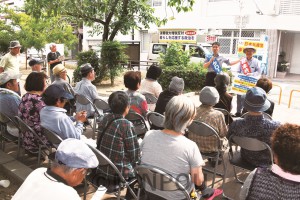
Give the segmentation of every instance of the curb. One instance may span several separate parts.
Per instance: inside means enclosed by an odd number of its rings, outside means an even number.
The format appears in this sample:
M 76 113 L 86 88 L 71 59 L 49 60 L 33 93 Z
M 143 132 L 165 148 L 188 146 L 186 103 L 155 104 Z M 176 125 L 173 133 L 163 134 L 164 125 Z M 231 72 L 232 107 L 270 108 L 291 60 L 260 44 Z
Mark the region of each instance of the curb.
M 0 170 L 4 172 L 7 176 L 19 183 L 23 183 L 24 181 L 27 177 L 33 170 L 29 167 L 20 162 L 13 157 L 9 155 L 1 150 L 0 151 Z

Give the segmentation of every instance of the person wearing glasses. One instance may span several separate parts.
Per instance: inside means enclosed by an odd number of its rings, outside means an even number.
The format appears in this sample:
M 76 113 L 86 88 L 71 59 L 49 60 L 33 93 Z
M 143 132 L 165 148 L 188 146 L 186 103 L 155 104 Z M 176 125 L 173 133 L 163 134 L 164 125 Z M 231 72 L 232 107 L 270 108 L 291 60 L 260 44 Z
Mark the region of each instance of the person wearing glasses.
M 98 166 L 99 162 L 96 156 L 92 151 L 85 143 L 81 141 L 76 139 L 70 138 L 62 141 L 58 147 L 55 155 L 55 159 L 52 163 L 49 169 L 43 167 L 35 169 L 27 178 L 15 194 L 12 199 L 17 200 L 21 199 L 24 200 L 38 200 L 42 199 L 47 200 L 53 199 L 76 200 L 81 200 L 81 198 L 73 187 L 79 185 L 83 180 L 87 173 L 90 168 L 94 168 Z
M 77 112 L 75 116 L 70 116 L 72 117 L 67 116 L 66 112 L 67 112 L 64 108 L 65 105 L 69 100 L 74 98 L 70 93 L 66 92 L 62 86 L 54 84 L 49 86 L 42 95 L 42 99 L 46 105 L 40 112 L 41 126 L 53 131 L 60 136 L 63 140 L 68 138 L 72 138 L 81 139 L 83 131 L 83 124 L 86 120 L 86 111 Z M 74 121 L 76 123 L 74 126 Z

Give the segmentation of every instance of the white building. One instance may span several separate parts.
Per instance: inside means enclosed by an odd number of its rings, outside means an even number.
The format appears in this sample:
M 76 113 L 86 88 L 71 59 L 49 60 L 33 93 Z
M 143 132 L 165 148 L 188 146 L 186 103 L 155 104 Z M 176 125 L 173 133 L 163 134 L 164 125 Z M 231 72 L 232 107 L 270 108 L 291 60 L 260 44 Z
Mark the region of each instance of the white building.
M 288 0 L 197 0 L 192 12 L 184 13 L 176 13 L 176 10 L 166 6 L 166 1 L 162 0 L 152 0 L 150 2 L 155 9 L 155 15 L 163 18 L 174 19 L 169 21 L 166 25 L 159 28 L 164 29 L 196 29 L 198 33 L 213 35 L 217 35 L 217 39 L 221 44 L 221 53 L 229 56 L 236 55 L 238 49 L 237 45 L 240 38 L 240 30 L 242 40 L 250 40 L 259 41 L 265 35 L 269 36 L 268 43 L 268 76 L 272 77 L 276 77 L 276 68 L 279 56 L 281 52 L 285 52 L 285 58 L 290 64 L 289 73 L 300 74 L 300 56 L 297 55 L 300 53 L 300 27 L 298 23 L 300 20 L 300 1 Z M 149 30 L 143 30 L 135 31 L 135 35 L 134 40 L 139 41 L 141 45 L 140 50 L 141 56 L 141 60 L 146 60 L 145 56 L 149 49 L 149 43 L 158 40 L 158 35 L 159 31 L 156 26 L 152 26 Z M 101 37 L 92 37 L 87 35 L 84 27 L 83 36 L 83 49 L 87 49 L 89 45 L 99 44 Z M 119 35 L 116 39 L 120 41 L 128 41 L 132 40 L 131 35 L 123 36 Z

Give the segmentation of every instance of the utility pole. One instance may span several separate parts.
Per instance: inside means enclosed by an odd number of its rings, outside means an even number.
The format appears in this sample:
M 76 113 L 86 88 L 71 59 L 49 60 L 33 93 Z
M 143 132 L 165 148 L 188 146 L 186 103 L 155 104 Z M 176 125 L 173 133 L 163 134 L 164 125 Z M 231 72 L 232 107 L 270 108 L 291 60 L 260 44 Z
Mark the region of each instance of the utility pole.
M 239 8 L 239 15 L 235 17 L 235 22 L 236 26 L 239 30 L 239 34 L 238 43 L 240 43 L 242 39 L 242 29 L 246 27 L 246 25 L 248 22 L 248 17 L 247 15 L 243 15 L 244 1 L 245 0 L 237 0 L 237 1 Z
M 243 5 L 243 0 L 238 0 L 240 12 L 239 15 L 240 20 L 239 18 L 239 44 L 241 41 L 242 28 L 243 24 L 243 17 L 242 13 Z

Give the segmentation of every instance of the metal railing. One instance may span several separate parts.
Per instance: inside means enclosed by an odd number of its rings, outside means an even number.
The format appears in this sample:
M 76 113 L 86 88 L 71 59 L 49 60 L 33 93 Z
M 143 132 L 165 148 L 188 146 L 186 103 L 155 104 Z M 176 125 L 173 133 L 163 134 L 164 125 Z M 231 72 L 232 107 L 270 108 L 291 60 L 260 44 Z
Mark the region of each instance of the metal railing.
M 140 71 L 140 67 L 143 66 L 148 66 L 146 67 L 153 65 L 151 64 L 156 64 L 159 62 L 157 61 L 149 61 L 151 60 L 146 61 L 130 60 L 129 60 L 125 63 L 121 63 L 123 67 L 128 69 L 129 70 L 134 70 L 134 67 L 138 67 L 139 72 Z
M 292 98 L 293 92 L 300 92 L 300 90 L 293 90 L 295 89 L 291 90 L 289 100 L 288 108 L 290 108 Z
M 280 105 L 281 101 L 282 93 L 282 87 L 276 84 L 273 84 L 273 86 L 279 87 L 280 90 L 279 95 L 278 105 Z

